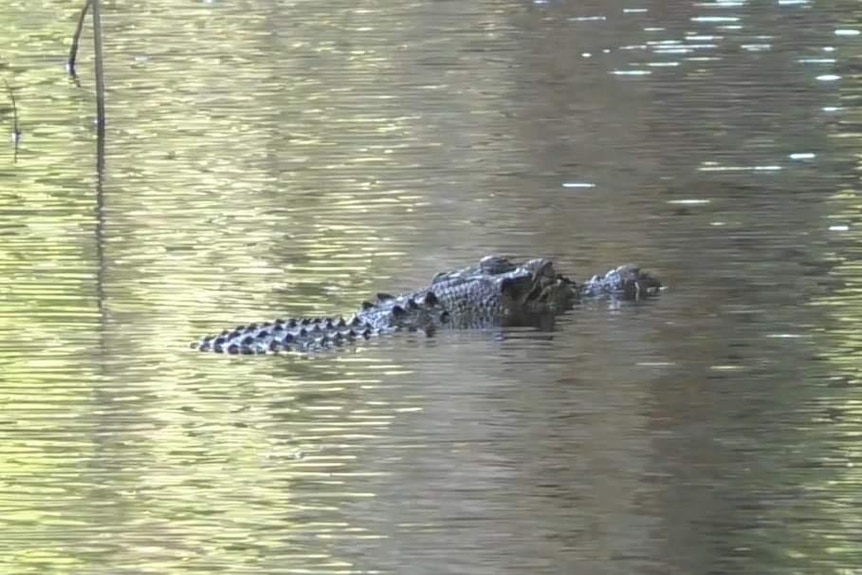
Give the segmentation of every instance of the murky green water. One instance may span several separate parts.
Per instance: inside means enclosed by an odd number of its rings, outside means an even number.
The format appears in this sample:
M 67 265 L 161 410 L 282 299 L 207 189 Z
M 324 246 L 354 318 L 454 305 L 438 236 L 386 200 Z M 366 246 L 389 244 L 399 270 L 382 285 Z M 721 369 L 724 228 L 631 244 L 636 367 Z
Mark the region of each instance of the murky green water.
M 13 87 L 24 137 L 16 161 L 11 144 L 0 146 L 0 570 L 12 574 L 318 573 L 843 574 L 862 572 L 862 476 L 854 467 L 862 462 L 862 282 L 859 185 L 862 12 L 856 2 L 583 2 L 507 0 L 472 2 L 154 1 L 103 5 L 109 128 L 102 206 L 96 196 L 93 75 L 87 34 L 79 87 L 64 74 L 64 61 L 80 2 L 11 0 L 0 6 L 0 76 Z M 617 309 L 588 305 L 561 318 L 554 332 L 468 332 L 382 338 L 352 350 L 314 357 L 222 358 L 189 352 L 188 341 L 224 326 L 272 316 L 345 312 L 375 291 L 418 287 L 434 274 L 493 252 L 553 257 L 561 269 L 580 278 L 629 260 L 657 272 L 671 287 L 657 302 Z M 10 104 L 0 96 L 0 129 L 12 132 Z

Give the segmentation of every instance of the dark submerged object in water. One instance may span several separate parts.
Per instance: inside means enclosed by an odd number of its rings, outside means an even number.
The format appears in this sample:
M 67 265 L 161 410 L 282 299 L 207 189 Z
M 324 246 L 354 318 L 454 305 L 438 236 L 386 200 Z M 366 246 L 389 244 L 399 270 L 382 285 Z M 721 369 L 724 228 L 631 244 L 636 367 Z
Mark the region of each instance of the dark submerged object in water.
M 501 256 L 492 255 L 482 258 L 477 264 L 456 270 L 438 273 L 427 287 L 399 295 L 379 293 L 373 301 L 367 301 L 349 318 L 335 317 L 278 319 L 260 324 L 243 325 L 201 338 L 190 346 L 198 351 L 232 354 L 261 354 L 279 352 L 310 352 L 332 348 L 386 333 L 422 330 L 429 333 L 438 328 L 445 327 L 460 329 L 528 324 L 539 318 L 558 315 L 583 299 L 610 298 L 620 300 L 638 300 L 657 294 L 662 286 L 658 279 L 632 265 L 623 265 L 581 284 L 557 273 L 550 259 L 538 258 L 519 263 Z

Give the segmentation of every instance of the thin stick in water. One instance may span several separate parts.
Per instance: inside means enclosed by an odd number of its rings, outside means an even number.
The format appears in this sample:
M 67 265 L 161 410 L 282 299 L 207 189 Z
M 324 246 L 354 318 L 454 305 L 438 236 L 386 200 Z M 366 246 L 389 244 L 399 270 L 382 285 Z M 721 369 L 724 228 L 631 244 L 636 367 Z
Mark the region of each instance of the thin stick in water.
M 19 122 L 16 99 L 12 88 L 4 78 L 4 83 L 8 91 L 12 106 L 13 124 L 12 140 L 13 142 L 15 154 L 15 160 L 17 160 L 17 154 L 21 136 L 21 132 Z
M 19 127 L 19 123 L 18 116 L 16 99 L 12 88 L 4 78 L 4 83 L 6 87 L 9 94 L 12 106 L 13 120 L 13 136 L 15 140 L 19 139 L 21 133 Z
M 79 16 L 76 30 L 73 36 L 69 57 L 66 68 L 69 74 L 74 77 L 76 76 L 76 61 L 80 37 L 88 10 L 93 0 L 86 0 L 85 4 Z
M 95 61 L 96 95 L 97 101 L 97 137 L 100 141 L 104 141 L 106 120 L 105 105 L 105 87 L 103 65 L 102 36 L 101 29 L 100 4 L 99 0 L 89 0 L 92 9 Z

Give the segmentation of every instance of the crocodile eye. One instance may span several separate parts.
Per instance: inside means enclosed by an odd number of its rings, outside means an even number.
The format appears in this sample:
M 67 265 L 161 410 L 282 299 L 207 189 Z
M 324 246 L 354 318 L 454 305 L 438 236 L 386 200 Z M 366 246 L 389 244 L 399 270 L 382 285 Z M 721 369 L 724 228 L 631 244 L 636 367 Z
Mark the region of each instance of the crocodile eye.
M 439 299 L 433 291 L 429 291 L 429 292 L 425 294 L 424 300 L 424 304 L 433 307 L 439 305 Z

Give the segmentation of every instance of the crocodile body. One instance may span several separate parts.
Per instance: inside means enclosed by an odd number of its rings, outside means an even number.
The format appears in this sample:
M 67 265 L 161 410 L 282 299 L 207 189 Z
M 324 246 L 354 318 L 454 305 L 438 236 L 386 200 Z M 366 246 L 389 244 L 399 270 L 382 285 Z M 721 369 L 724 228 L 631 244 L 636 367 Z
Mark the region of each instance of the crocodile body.
M 241 325 L 216 335 L 208 335 L 190 345 L 198 351 L 233 354 L 258 354 L 284 352 L 309 352 L 342 346 L 351 342 L 397 331 L 424 331 L 428 334 L 441 327 L 464 328 L 517 325 L 539 317 L 560 314 L 584 298 L 642 299 L 658 292 L 662 285 L 655 277 L 630 265 L 621 266 L 580 284 L 556 272 L 550 259 L 539 258 L 519 263 L 500 256 L 487 256 L 474 265 L 451 271 L 438 273 L 428 286 L 399 295 L 378 293 L 374 301 L 364 302 L 359 310 L 349 317 L 333 317 L 281 319 L 260 324 Z

